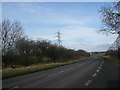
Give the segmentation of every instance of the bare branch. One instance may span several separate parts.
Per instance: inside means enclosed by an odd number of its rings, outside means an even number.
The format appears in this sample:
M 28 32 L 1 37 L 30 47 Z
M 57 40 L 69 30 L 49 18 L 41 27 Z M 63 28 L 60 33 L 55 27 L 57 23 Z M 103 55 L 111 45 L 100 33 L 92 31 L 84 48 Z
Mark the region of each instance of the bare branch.
M 8 53 L 6 52 L 8 51 L 15 48 L 15 41 L 21 37 L 23 28 L 22 27 L 20 22 L 16 21 L 12 22 L 9 20 L 4 20 L 2 23 L 1 31 L 2 37 L 2 53 L 4 54 Z

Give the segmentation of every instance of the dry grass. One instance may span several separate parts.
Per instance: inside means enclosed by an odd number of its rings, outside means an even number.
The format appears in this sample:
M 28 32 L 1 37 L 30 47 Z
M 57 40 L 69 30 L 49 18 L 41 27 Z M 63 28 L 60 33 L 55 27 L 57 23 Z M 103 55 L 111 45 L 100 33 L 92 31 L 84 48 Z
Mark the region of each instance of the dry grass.
M 120 64 L 120 60 L 114 58 L 110 56 L 101 56 L 102 58 L 107 59 L 118 64 Z
M 32 65 L 27 67 L 13 68 L 9 68 L 2 70 L 2 77 L 3 79 L 12 77 L 21 75 L 30 73 L 38 71 L 52 68 L 57 67 L 63 65 L 65 65 L 77 62 L 79 61 L 88 59 L 88 57 L 84 57 L 77 60 L 74 60 L 66 62 L 51 63 L 43 64 Z

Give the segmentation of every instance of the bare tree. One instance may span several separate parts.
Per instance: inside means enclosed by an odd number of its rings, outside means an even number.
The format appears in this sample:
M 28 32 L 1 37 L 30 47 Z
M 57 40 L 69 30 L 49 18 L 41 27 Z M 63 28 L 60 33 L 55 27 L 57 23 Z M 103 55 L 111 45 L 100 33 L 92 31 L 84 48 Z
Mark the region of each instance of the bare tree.
M 22 32 L 23 29 L 21 23 L 17 21 L 12 22 L 9 20 L 5 20 L 3 21 L 2 22 L 2 26 L 0 30 L 0 31 L 2 38 L 2 53 L 3 55 L 7 53 L 8 51 L 14 49 L 15 48 L 15 44 L 16 40 L 20 38 L 21 37 L 23 33 Z
M 119 32 L 120 30 L 120 1 L 115 3 L 114 2 L 114 6 L 105 6 L 101 7 L 100 12 L 102 16 L 102 20 L 103 26 L 100 31 L 103 31 L 107 33 L 111 33 L 114 34 Z
M 114 46 L 115 48 L 116 46 L 118 50 L 120 47 L 120 1 L 116 2 L 112 5 L 114 6 L 103 6 L 100 11 L 100 12 L 102 16 L 102 20 L 103 26 L 100 30 L 100 31 L 105 32 L 108 34 L 110 33 L 114 34 L 118 34 L 118 37 L 110 48 Z

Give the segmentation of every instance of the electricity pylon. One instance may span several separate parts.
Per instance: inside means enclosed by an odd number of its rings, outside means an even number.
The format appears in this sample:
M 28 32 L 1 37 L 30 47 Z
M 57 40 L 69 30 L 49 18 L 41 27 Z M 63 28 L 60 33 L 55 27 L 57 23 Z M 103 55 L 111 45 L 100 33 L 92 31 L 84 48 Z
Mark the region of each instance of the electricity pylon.
M 56 35 L 57 39 L 57 45 L 60 46 L 61 46 L 61 34 L 59 30 L 57 33 L 54 33 L 58 35 Z

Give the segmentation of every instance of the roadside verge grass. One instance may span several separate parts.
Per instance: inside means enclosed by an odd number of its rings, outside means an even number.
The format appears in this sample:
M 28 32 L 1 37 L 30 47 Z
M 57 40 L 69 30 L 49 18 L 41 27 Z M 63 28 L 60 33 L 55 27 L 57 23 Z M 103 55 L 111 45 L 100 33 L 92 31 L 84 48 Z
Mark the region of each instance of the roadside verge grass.
M 110 60 L 110 61 L 115 63 L 120 64 L 120 60 L 114 58 L 110 56 L 100 56 L 104 59 Z
M 81 58 L 76 60 L 72 60 L 67 62 L 62 62 L 50 63 L 44 64 L 32 65 L 27 67 L 15 68 L 9 68 L 2 70 L 2 79 L 9 78 L 17 76 L 26 74 L 31 73 L 38 71 L 44 70 L 56 67 L 65 65 L 74 63 L 84 60 L 88 59 L 90 57 L 83 57 Z

